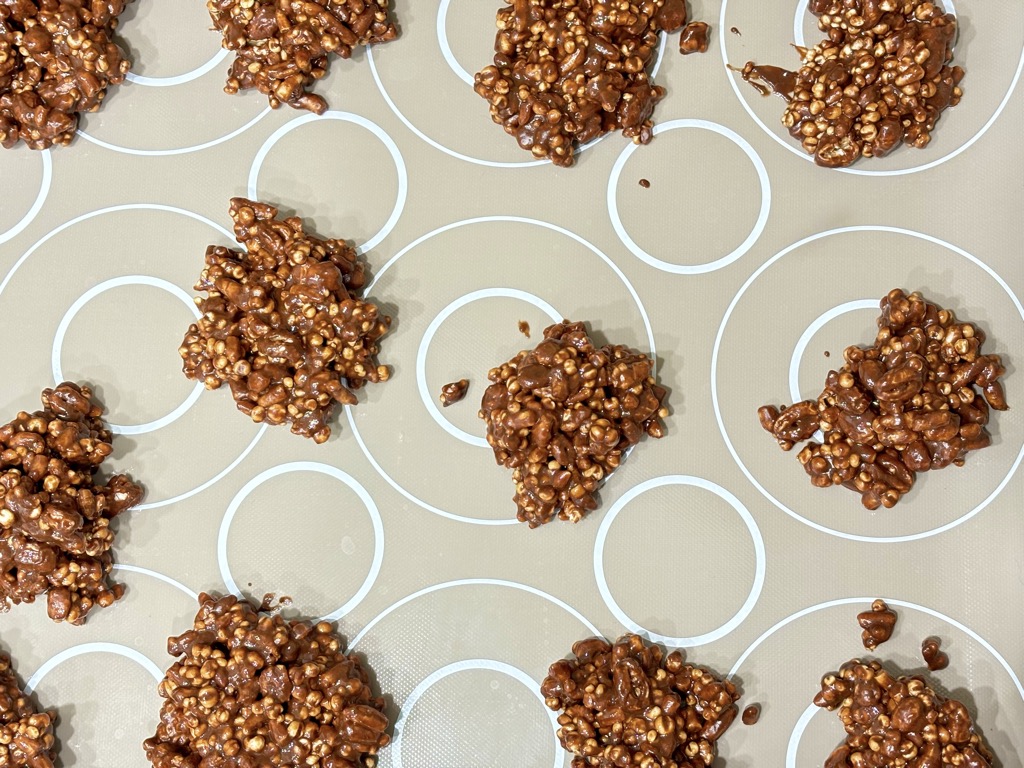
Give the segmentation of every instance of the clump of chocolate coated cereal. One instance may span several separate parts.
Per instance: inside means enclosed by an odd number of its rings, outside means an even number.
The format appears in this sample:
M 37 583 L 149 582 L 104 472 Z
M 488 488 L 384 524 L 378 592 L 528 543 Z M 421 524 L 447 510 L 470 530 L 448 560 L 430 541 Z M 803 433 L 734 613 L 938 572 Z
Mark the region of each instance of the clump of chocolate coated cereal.
M 862 612 L 857 616 L 858 623 L 862 629 L 862 642 L 865 648 L 874 651 L 877 646 L 886 642 L 890 639 L 894 631 L 897 620 L 897 614 L 891 610 L 885 601 L 881 599 L 877 599 L 872 602 L 870 610 Z
M 639 442 L 644 433 L 659 439 L 665 433 L 660 419 L 669 414 L 663 404 L 667 392 L 654 381 L 653 360 L 622 345 L 594 346 L 583 323 L 566 321 L 545 328 L 543 341 L 534 349 L 522 351 L 511 360 L 488 373 L 491 384 L 483 395 L 479 416 L 486 421 L 487 438 L 498 463 L 513 470 L 518 519 L 535 528 L 556 518 L 576 522 L 598 505 L 595 494 L 605 477 L 618 467 L 627 448 Z
M 665 89 L 652 83 L 647 69 L 655 55 L 661 31 L 672 32 L 683 27 L 688 19 L 684 0 L 517 0 L 498 9 L 494 61 L 475 76 L 475 91 L 490 103 L 491 118 L 536 158 L 547 158 L 559 166 L 572 166 L 576 143 L 584 144 L 604 134 L 619 130 L 636 143 L 648 144 L 652 136 L 654 106 L 665 96 Z
M 819 16 L 818 28 L 828 36 L 811 49 L 796 47 L 804 65 L 794 73 L 748 62 L 741 74 L 764 93 L 774 90 L 789 101 L 781 121 L 819 165 L 831 168 L 849 166 L 861 157 L 882 157 L 902 143 L 917 148 L 926 147 L 943 110 L 960 102 L 963 69 L 951 65 L 957 29 L 956 16 L 942 13 L 941 6 L 928 0 L 810 0 L 809 11 Z
M 379 750 L 389 744 L 384 700 L 371 692 L 367 673 L 355 656 L 345 655 L 342 642 L 329 624 L 287 621 L 278 614 L 259 613 L 251 604 L 231 596 L 218 599 L 201 593 L 194 628 L 168 640 L 168 653 L 182 657 L 170 667 L 158 690 L 164 701 L 156 734 L 143 745 L 153 768 L 226 768 L 284 766 L 311 768 L 372 768 Z
M 646 768 L 707 768 L 715 762 L 717 742 L 738 715 L 738 693 L 732 682 L 720 679 L 708 670 L 686 663 L 678 650 L 665 657 L 659 645 L 647 645 L 640 636 L 628 634 L 611 644 L 598 637 L 580 641 L 572 646 L 573 659 L 554 661 L 540 689 L 549 709 L 560 711 L 558 737 L 563 747 L 573 755 L 572 768 L 620 768 L 626 765 Z
M 110 85 L 122 83 L 131 66 L 124 53 L 113 40 L 113 33 L 128 0 L 4 0 L 0 5 L 0 145 L 10 149 L 21 140 L 31 149 L 42 150 L 54 145 L 68 145 L 72 140 L 78 127 L 79 113 L 98 111 Z
M 443 407 L 448 407 L 462 400 L 465 396 L 469 386 L 469 382 L 466 378 L 443 385 L 441 390 L 440 399 Z
M 113 563 L 110 552 L 115 536 L 109 525 L 115 516 L 140 502 L 142 490 L 124 475 L 114 475 L 104 484 L 97 484 L 94 477 L 105 458 L 112 452 L 111 433 L 101 419 L 102 408 L 92 401 L 92 390 L 69 382 L 42 392 L 43 411 L 19 413 L 15 419 L 0 428 L 0 613 L 9 610 L 11 604 L 32 603 L 38 595 L 47 594 L 47 613 L 53 621 L 82 625 L 93 606 L 107 607 L 123 595 L 124 586 L 107 582 Z
M 298 216 L 279 221 L 276 207 L 235 197 L 230 208 L 236 239 L 246 248 L 245 252 L 212 245 L 206 250 L 206 267 L 194 289 L 208 293 L 206 299 L 196 299 L 203 318 L 191 325 L 179 350 L 186 376 L 214 390 L 227 382 L 239 409 L 258 423 L 291 423 L 291 431 L 323 444 L 332 433 L 328 422 L 335 403 L 351 405 L 358 401 L 351 390 L 389 379 L 388 367 L 376 363 L 380 339 L 390 327 L 390 318 L 379 313 L 377 306 L 358 298 L 365 284 L 364 266 L 350 246 L 338 239 L 322 240 L 306 233 Z
M 911 489 L 917 473 L 964 463 L 968 453 L 991 444 L 986 428 L 991 409 L 1004 410 L 1008 408 L 1000 379 L 1006 371 L 998 355 L 982 353 L 985 334 L 971 323 L 957 321 L 953 312 L 926 301 L 920 294 L 895 289 L 882 299 L 876 342 L 870 347 L 849 346 L 844 352 L 845 366 L 827 375 L 826 387 L 816 401 L 807 400 L 788 407 L 763 406 L 758 412 L 762 426 L 773 435 L 784 451 L 813 436 L 819 428 L 824 434 L 824 445 L 810 440 L 797 456 L 816 487 L 840 485 L 859 492 L 867 509 L 891 508 Z
M 821 682 L 821 689 L 814 699 L 815 705 L 837 712 L 847 734 L 844 743 L 835 749 L 825 763 L 825 768 L 941 768 L 945 766 L 961 766 L 965 768 L 989 768 L 994 757 L 974 729 L 971 716 L 962 702 L 939 695 L 920 677 L 896 677 L 877 661 L 865 662 L 855 659 L 841 666 L 839 672 L 825 675 Z
M 236 53 L 224 91 L 230 94 L 253 87 L 268 96 L 271 107 L 276 108 L 283 104 L 321 114 L 326 111 L 328 104 L 321 96 L 308 92 L 307 88 L 327 74 L 330 55 L 350 58 L 354 47 L 386 42 L 397 38 L 398 30 L 389 17 L 388 0 L 323 0 L 316 2 L 301 0 L 208 0 L 207 7 L 215 26 L 223 35 L 223 47 Z
M 54 714 L 50 712 L 39 713 L 29 698 L 23 693 L 13 670 L 10 657 L 0 651 L 0 768 L 52 768 L 55 757 L 53 728 Z

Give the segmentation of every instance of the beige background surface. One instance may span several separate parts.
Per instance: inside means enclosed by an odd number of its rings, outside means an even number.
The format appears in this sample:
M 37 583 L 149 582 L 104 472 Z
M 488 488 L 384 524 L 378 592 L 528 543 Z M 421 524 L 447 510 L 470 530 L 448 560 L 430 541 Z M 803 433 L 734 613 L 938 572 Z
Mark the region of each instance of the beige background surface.
M 134 3 L 121 30 L 135 62 L 136 80 L 112 92 L 103 112 L 86 117 L 74 146 L 49 153 L 0 151 L 0 306 L 5 350 L 0 415 L 37 407 L 38 391 L 61 376 L 93 382 L 119 426 L 114 465 L 147 486 L 145 505 L 120 519 L 116 556 L 128 595 L 80 628 L 51 625 L 42 603 L 0 616 L 0 641 L 45 706 L 59 709 L 62 766 L 139 766 L 160 705 L 153 677 L 169 664 L 164 640 L 188 626 L 198 590 L 290 594 L 295 616 L 337 618 L 340 630 L 366 656 L 402 718 L 383 768 L 556 768 L 565 765 L 535 685 L 579 637 L 638 629 L 741 681 L 747 699 L 764 705 L 757 727 L 734 726 L 721 745 L 729 766 L 818 766 L 842 735 L 835 716 L 803 717 L 822 674 L 862 651 L 854 616 L 874 596 L 888 597 L 902 614 L 896 636 L 879 654 L 916 672 L 920 639 L 939 634 L 953 662 L 936 683 L 967 698 L 1004 768 L 1024 766 L 1024 527 L 1019 466 L 1024 446 L 1022 207 L 1024 5 L 956 0 L 963 29 L 956 55 L 966 71 L 963 103 L 942 119 L 931 146 L 835 173 L 816 168 L 781 135 L 781 104 L 740 86 L 723 65 L 755 58 L 791 65 L 796 5 L 737 0 L 692 2 L 691 15 L 714 25 L 710 52 L 682 58 L 670 39 L 657 76 L 669 91 L 656 113 L 661 135 L 633 153 L 618 135 L 585 150 L 572 170 L 534 165 L 489 119 L 486 106 L 444 56 L 470 74 L 489 61 L 495 1 L 396 0 L 401 40 L 333 66 L 318 88 L 334 110 L 320 120 L 286 109 L 270 113 L 260 95 L 225 96 L 218 39 L 196 2 Z M 192 315 L 189 299 L 207 243 L 229 244 L 228 198 L 248 192 L 302 215 L 315 230 L 363 244 L 376 281 L 369 295 L 396 316 L 381 359 L 394 368 L 392 381 L 366 389 L 324 446 L 248 423 L 223 392 L 196 392 L 181 373 L 176 347 Z M 851 492 L 814 490 L 792 455 L 782 454 L 756 424 L 757 405 L 815 395 L 845 345 L 871 340 L 876 312 L 862 307 L 895 286 L 920 290 L 981 325 L 1009 365 L 1006 388 L 1012 407 L 992 424 L 995 446 L 969 458 L 967 467 L 926 475 L 896 510 L 868 513 Z M 488 368 L 537 339 L 551 312 L 589 321 L 597 337 L 655 352 L 672 409 L 666 439 L 642 443 L 603 489 L 601 509 L 578 525 L 555 524 L 533 531 L 514 523 L 511 480 L 483 447 L 476 411 Z M 468 399 L 435 417 L 427 406 L 444 382 L 464 377 L 472 379 Z M 528 320 L 535 340 L 520 336 L 517 321 Z

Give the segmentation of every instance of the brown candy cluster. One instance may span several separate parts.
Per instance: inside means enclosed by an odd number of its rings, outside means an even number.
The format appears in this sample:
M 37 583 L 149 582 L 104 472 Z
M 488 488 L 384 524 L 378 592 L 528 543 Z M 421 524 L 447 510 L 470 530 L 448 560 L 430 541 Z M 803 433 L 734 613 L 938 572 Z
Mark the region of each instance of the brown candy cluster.
M 942 111 L 958 103 L 962 94 L 958 85 L 964 73 L 960 67 L 951 65 L 957 29 L 956 18 L 928 0 L 810 0 L 809 10 L 819 16 L 818 27 L 828 36 L 811 49 L 798 49 L 804 65 L 788 80 L 785 88 L 771 87 L 790 100 L 781 121 L 821 167 L 845 167 L 862 157 L 882 157 L 902 143 L 918 148 L 927 146 Z M 749 62 L 743 76 L 755 80 L 759 77 L 758 68 Z
M 331 434 L 328 422 L 335 403 L 356 404 L 355 390 L 367 383 L 388 380 L 388 367 L 377 365 L 378 341 L 390 327 L 390 318 L 379 313 L 375 305 L 357 298 L 365 283 L 364 266 L 350 246 L 338 239 L 321 240 L 304 232 L 299 217 L 278 220 L 276 207 L 235 197 L 229 206 L 236 239 L 246 248 L 245 252 L 212 245 L 206 250 L 206 267 L 194 289 L 207 293 L 207 298 L 196 301 L 204 316 L 189 328 L 179 349 L 185 375 L 214 390 L 227 382 L 238 408 L 258 423 L 291 423 L 291 431 L 323 444 Z
M 0 5 L 0 145 L 9 149 L 21 140 L 32 149 L 45 149 L 53 145 L 68 145 L 73 138 L 78 125 L 79 113 L 96 111 L 100 107 L 109 85 L 122 83 L 131 66 L 124 53 L 112 39 L 119 18 L 129 0 L 4 0 Z
M 584 144 L 606 133 L 619 130 L 637 143 L 648 143 L 652 137 L 652 112 L 666 91 L 651 82 L 647 69 L 658 46 L 659 31 L 674 32 L 686 23 L 687 15 L 684 0 L 518 0 L 498 9 L 494 63 L 475 75 L 475 91 L 490 103 L 491 118 L 536 158 L 548 158 L 561 167 L 574 164 L 574 143 Z
M 518 519 L 536 527 L 555 518 L 576 522 L 598 505 L 595 494 L 603 479 L 621 464 L 624 452 L 646 433 L 658 439 L 665 434 L 661 420 L 668 412 L 663 403 L 667 392 L 654 381 L 652 360 L 621 345 L 593 346 L 583 323 L 564 321 L 546 328 L 543 339 L 534 350 L 522 351 L 511 360 L 489 372 L 490 385 L 483 395 L 479 416 L 487 422 L 487 438 L 498 463 L 513 470 Z
M 23 694 L 13 670 L 10 657 L 0 651 L 0 768 L 52 768 L 55 759 L 53 725 L 54 717 L 52 713 L 39 713 L 28 697 Z
M 38 595 L 47 594 L 47 612 L 52 621 L 81 625 L 93 606 L 107 607 L 123 595 L 124 586 L 107 582 L 113 566 L 110 551 L 114 538 L 110 520 L 139 502 L 143 491 L 124 475 L 115 475 L 102 485 L 96 483 L 94 475 L 112 450 L 110 433 L 100 418 L 103 409 L 91 401 L 91 390 L 68 382 L 42 392 L 43 410 L 31 414 L 23 412 L 0 429 L 0 613 L 7 611 L 11 604 L 32 603 Z
M 283 104 L 321 114 L 329 107 L 323 97 L 306 91 L 315 81 L 326 76 L 331 55 L 349 58 L 354 47 L 390 41 L 397 37 L 397 28 L 389 19 L 388 0 L 325 0 L 318 2 L 303 0 L 208 0 L 207 7 L 215 26 L 223 35 L 223 47 L 237 54 L 230 69 L 225 92 L 233 94 L 241 90 L 255 88 L 267 96 L 272 107 L 276 108 Z
M 762 426 L 774 436 L 783 450 L 790 450 L 795 443 L 810 439 L 819 428 L 824 434 L 824 445 L 811 440 L 799 453 L 799 459 L 816 487 L 842 485 L 860 493 L 867 509 L 890 508 L 913 486 L 916 473 L 955 465 L 962 466 L 968 453 L 991 444 L 986 428 L 991 409 L 1005 410 L 1007 405 L 1000 379 L 1006 371 L 998 355 L 982 353 L 985 334 L 971 323 L 958 322 L 952 312 L 925 301 L 918 292 L 908 295 L 896 288 L 880 302 L 879 330 L 873 347 L 850 346 L 844 352 L 845 366 L 827 375 L 825 389 L 816 401 L 807 400 L 788 407 L 763 406 L 758 412 Z
M 963 768 L 989 768 L 994 757 L 974 729 L 971 716 L 960 701 L 945 698 L 932 690 L 921 677 L 896 677 L 877 661 L 865 662 L 855 659 L 842 666 L 839 672 L 827 674 L 821 681 L 821 691 L 813 698 L 816 705 L 837 712 L 847 734 L 845 742 L 833 751 L 825 763 L 825 768 L 943 768 L 948 765 Z
M 877 646 L 886 642 L 892 637 L 897 621 L 897 614 L 892 611 L 884 600 L 877 599 L 872 602 L 871 609 L 858 614 L 857 620 L 862 629 L 861 638 L 865 649 L 874 651 Z
M 148 758 L 155 768 L 265 768 L 288 766 L 307 768 L 368 768 L 376 764 L 375 754 L 389 743 L 383 699 L 372 695 L 367 674 L 356 657 L 344 654 L 342 642 L 326 621 L 313 626 L 258 612 L 253 606 L 232 596 L 219 599 L 201 593 L 194 628 L 168 640 L 168 653 L 183 657 L 172 665 L 158 689 L 164 699 L 156 735 L 143 744 Z
M 716 743 L 738 715 L 738 694 L 732 682 L 721 680 L 707 670 L 686 663 L 678 650 L 664 657 L 660 647 L 646 644 L 638 635 L 625 635 L 612 645 L 598 637 L 577 642 L 571 650 L 575 658 L 553 662 L 540 690 L 551 710 L 560 710 L 558 736 L 563 747 L 573 755 L 572 768 L 707 768 L 715 762 Z

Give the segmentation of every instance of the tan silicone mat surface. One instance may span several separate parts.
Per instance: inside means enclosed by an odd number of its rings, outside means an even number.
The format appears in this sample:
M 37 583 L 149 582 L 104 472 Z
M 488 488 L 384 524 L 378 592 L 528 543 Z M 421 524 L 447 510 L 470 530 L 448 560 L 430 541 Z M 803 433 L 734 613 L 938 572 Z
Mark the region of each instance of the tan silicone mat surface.
M 494 124 L 470 77 L 491 58 L 496 0 L 394 0 L 402 38 L 333 65 L 317 88 L 333 110 L 319 118 L 221 91 L 228 62 L 200 1 L 136 0 L 119 31 L 135 62 L 133 81 L 112 90 L 102 112 L 85 117 L 75 145 L 50 152 L 0 151 L 0 316 L 4 325 L 0 417 L 37 407 L 39 390 L 63 378 L 92 382 L 118 428 L 113 465 L 146 486 L 145 504 L 119 519 L 115 554 L 126 597 L 77 628 L 48 622 L 44 601 L 0 615 L 0 641 L 43 706 L 58 709 L 62 766 L 118 768 L 145 764 L 140 742 L 155 730 L 167 636 L 189 627 L 198 591 L 289 594 L 292 616 L 329 617 L 371 665 L 399 720 L 382 768 L 559 768 L 567 765 L 537 690 L 549 664 L 583 636 L 637 630 L 735 679 L 764 712 L 756 727 L 733 726 L 721 742 L 722 766 L 819 766 L 842 736 L 837 717 L 807 710 L 822 674 L 862 651 L 855 615 L 879 595 L 902 615 L 894 638 L 878 654 L 919 672 L 921 639 L 938 634 L 952 660 L 937 684 L 966 698 L 1003 768 L 1024 767 L 1024 483 L 1018 470 L 1024 450 L 1023 149 L 1024 3 L 955 0 L 962 28 L 956 54 L 965 71 L 963 103 L 943 117 L 927 150 L 904 149 L 846 172 L 824 171 L 799 154 L 778 123 L 782 101 L 762 99 L 724 67 L 751 59 L 793 65 L 794 24 L 815 39 L 802 2 L 694 0 L 690 16 L 713 24 L 709 53 L 683 58 L 670 37 L 656 76 L 669 92 L 655 114 L 659 135 L 644 148 L 612 135 L 583 151 L 571 170 L 534 163 Z M 396 318 L 380 359 L 394 369 L 392 381 L 360 391 L 360 404 L 336 416 L 331 440 L 320 447 L 281 428 L 262 429 L 237 412 L 227 391 L 204 392 L 183 377 L 176 348 L 194 313 L 191 298 L 207 244 L 231 245 L 228 198 L 248 194 L 301 214 L 314 230 L 360 244 L 376 279 L 368 295 Z M 927 474 L 894 510 L 868 513 L 853 492 L 814 489 L 793 455 L 782 453 L 757 424 L 757 406 L 815 396 L 846 344 L 872 341 L 878 298 L 894 287 L 917 290 L 981 326 L 1009 369 L 1004 383 L 1012 409 L 993 418 L 994 446 L 969 457 L 966 467 Z M 533 343 L 552 317 L 588 320 L 597 337 L 653 353 L 671 398 L 667 437 L 643 442 L 603 488 L 600 509 L 576 526 L 557 522 L 535 531 L 515 522 L 510 474 L 494 464 L 476 413 L 488 368 Z M 469 377 L 468 399 L 442 412 L 434 405 L 442 383 Z M 532 342 L 518 332 L 519 320 L 530 322 Z

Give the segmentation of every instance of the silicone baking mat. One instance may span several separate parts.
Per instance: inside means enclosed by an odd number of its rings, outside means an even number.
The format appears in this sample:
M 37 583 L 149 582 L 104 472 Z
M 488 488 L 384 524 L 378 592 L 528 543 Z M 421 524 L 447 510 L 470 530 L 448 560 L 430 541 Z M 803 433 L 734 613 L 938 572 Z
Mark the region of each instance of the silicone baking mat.
M 1022 208 L 1024 4 L 956 0 L 964 97 L 940 122 L 930 146 L 833 172 L 815 167 L 782 132 L 782 101 L 762 98 L 725 67 L 753 60 L 794 65 L 793 36 L 818 34 L 802 3 L 695 0 L 689 15 L 712 23 L 711 50 L 683 58 L 668 39 L 656 75 L 669 93 L 656 110 L 657 137 L 643 148 L 612 134 L 585 150 L 570 170 L 532 162 L 491 120 L 470 82 L 492 53 L 495 0 L 394 0 L 401 39 L 340 62 L 316 88 L 331 104 L 324 117 L 268 107 L 263 96 L 221 93 L 228 62 L 200 1 L 137 1 L 119 31 L 135 65 L 131 82 L 114 89 L 69 149 L 0 151 L 0 316 L 5 330 L 0 415 L 38 407 L 39 390 L 65 378 L 93 383 L 117 428 L 113 469 L 127 471 L 148 489 L 144 505 L 119 519 L 115 553 L 126 597 L 79 627 L 51 624 L 41 601 L 0 616 L 0 639 L 43 706 L 58 709 L 61 765 L 112 768 L 145 764 L 140 742 L 156 729 L 166 638 L 190 626 L 199 591 L 290 595 L 289 616 L 328 617 L 373 668 L 397 722 L 383 768 L 540 768 L 568 766 L 537 690 L 548 666 L 581 637 L 638 631 L 741 683 L 745 700 L 764 706 L 757 726 L 734 725 L 720 743 L 723 766 L 818 766 L 843 736 L 837 717 L 808 708 L 821 675 L 863 651 L 854 615 L 885 596 L 901 615 L 895 636 L 877 655 L 920 671 L 919 641 L 938 634 L 952 660 L 936 682 L 967 700 L 1003 768 L 1024 766 L 1024 523 L 1019 466 L 1024 448 Z M 337 413 L 331 440 L 320 447 L 281 428 L 260 428 L 235 410 L 228 391 L 205 392 L 182 376 L 177 347 L 195 312 L 191 298 L 207 244 L 231 245 L 228 199 L 251 195 L 301 215 L 319 233 L 361 245 L 375 281 L 368 295 L 396 318 L 381 355 L 394 377 L 360 392 L 360 404 Z M 925 474 L 895 510 L 868 512 L 850 491 L 814 489 L 793 455 L 781 452 L 757 424 L 757 406 L 814 397 L 847 344 L 872 341 L 878 301 L 893 286 L 918 291 L 985 329 L 990 350 L 1005 355 L 1010 410 L 992 419 L 993 446 L 970 456 L 966 467 Z M 664 440 L 645 440 L 603 487 L 600 509 L 576 526 L 558 522 L 533 531 L 515 522 L 510 475 L 495 464 L 476 413 L 488 369 L 535 342 L 544 326 L 561 316 L 588 321 L 597 337 L 655 354 L 672 411 Z M 435 401 L 442 384 L 465 376 L 471 383 L 467 400 L 441 412 Z

